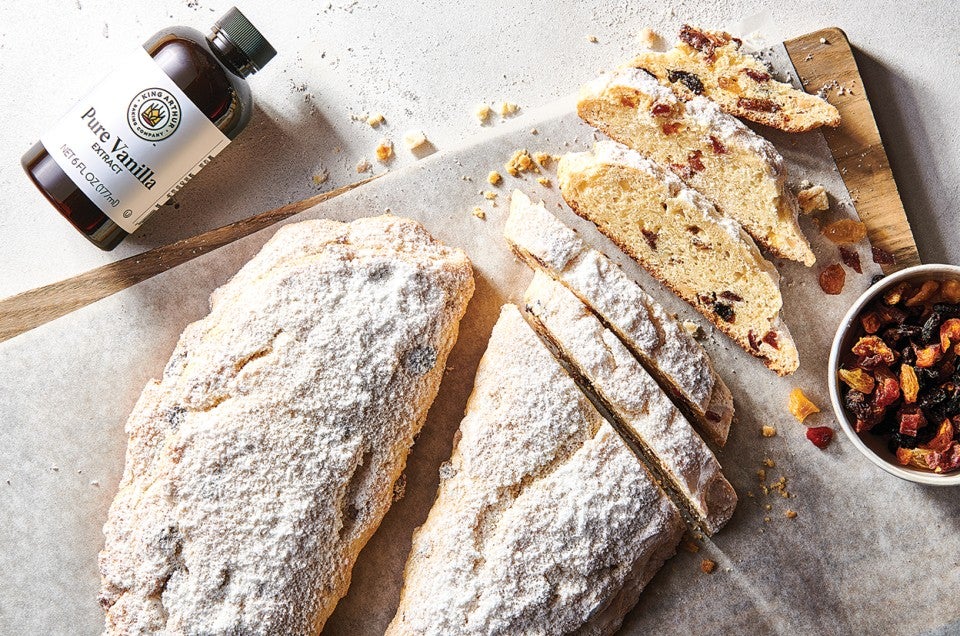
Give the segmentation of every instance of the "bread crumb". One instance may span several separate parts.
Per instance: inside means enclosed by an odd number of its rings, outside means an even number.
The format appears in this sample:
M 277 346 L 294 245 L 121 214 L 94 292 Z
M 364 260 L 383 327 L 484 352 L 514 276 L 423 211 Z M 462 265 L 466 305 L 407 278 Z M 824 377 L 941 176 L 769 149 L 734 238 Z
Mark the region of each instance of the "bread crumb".
M 475 116 L 481 124 L 487 123 L 492 112 L 491 108 L 487 103 L 482 103 L 477 106 L 474 112 Z
M 551 154 L 544 152 L 536 152 L 533 156 L 537 163 L 542 167 L 547 168 L 552 162 L 554 158 Z
M 763 519 L 764 523 L 769 523 L 771 522 L 771 518 L 769 516 L 765 516 Z
M 642 49 L 653 50 L 659 48 L 662 42 L 660 36 L 653 29 L 646 27 L 640 31 L 637 37 L 637 43 Z
M 372 167 L 368 160 L 363 158 L 358 161 L 355 168 L 357 173 L 364 173 L 370 171 Z
M 385 122 L 385 118 L 383 114 L 379 113 L 374 113 L 367 116 L 366 123 L 371 127 L 375 128 L 379 126 Z
M 757 475 L 760 482 L 762 482 L 766 480 L 766 472 L 764 469 L 760 469 L 757 471 Z
M 326 182 L 329 177 L 329 172 L 325 169 L 321 169 L 321 171 L 313 175 L 312 180 L 314 185 L 318 186 Z
M 501 116 L 505 118 L 509 116 L 513 115 L 519 110 L 519 106 L 513 102 L 503 101 L 499 106 L 499 112 Z
M 716 566 L 715 562 L 709 559 L 703 559 L 701 563 L 701 571 L 706 574 L 709 574 L 713 572 Z
M 509 174 L 515 177 L 523 172 L 532 171 L 539 173 L 539 169 L 535 164 L 532 157 L 526 149 L 519 149 L 513 154 L 504 167 Z
M 772 459 L 766 458 L 762 461 L 762 466 L 769 468 L 775 467 L 775 463 Z
M 490 191 L 484 191 L 483 194 L 484 198 L 488 200 L 492 200 L 496 199 L 497 195 L 497 193 Z
M 487 180 L 489 184 L 496 186 L 502 182 L 502 177 L 499 172 L 495 171 L 491 171 L 488 175 Z
M 761 433 L 763 437 L 767 437 L 767 438 L 775 436 L 777 433 L 776 427 L 768 425 L 764 425 L 761 429 Z
M 599 40 L 596 36 L 591 34 L 587 36 L 587 41 L 591 43 L 598 43 Z
M 537 135 L 539 134 L 539 130 L 537 128 L 533 128 L 530 130 L 530 134 L 533 135 Z
M 829 198 L 823 185 L 816 185 L 800 190 L 797 194 L 797 199 L 800 205 L 801 210 L 804 214 L 808 214 L 814 211 L 824 211 L 829 209 Z
M 764 509 L 768 511 L 772 510 L 772 505 L 770 504 L 765 504 L 764 507 Z
M 392 500 L 394 503 L 399 501 L 405 497 L 407 479 L 405 473 L 401 473 L 395 482 L 393 487 Z
M 684 330 L 690 335 L 694 337 L 698 337 L 703 334 L 700 327 L 698 324 L 688 320 L 684 320 L 681 324 Z
M 785 517 L 789 519 L 793 519 L 797 517 L 799 513 L 791 509 L 789 509 L 784 512 Z
M 100 485 L 100 481 L 98 480 L 91 480 L 90 483 L 91 486 L 95 487 L 99 487 Z
M 403 140 L 406 147 L 410 150 L 416 149 L 427 143 L 427 138 L 422 130 L 412 129 L 404 133 Z
M 388 138 L 382 138 L 375 149 L 377 159 L 381 162 L 387 162 L 393 155 L 393 144 Z
M 820 44 L 827 44 L 829 43 L 827 39 L 823 37 L 822 36 L 819 40 Z
M 478 206 L 475 206 L 472 211 L 473 216 L 481 220 L 485 220 L 486 214 L 484 210 Z
M 540 177 L 536 179 L 538 180 L 537 181 L 541 186 L 549 188 L 552 184 L 550 179 L 545 177 Z

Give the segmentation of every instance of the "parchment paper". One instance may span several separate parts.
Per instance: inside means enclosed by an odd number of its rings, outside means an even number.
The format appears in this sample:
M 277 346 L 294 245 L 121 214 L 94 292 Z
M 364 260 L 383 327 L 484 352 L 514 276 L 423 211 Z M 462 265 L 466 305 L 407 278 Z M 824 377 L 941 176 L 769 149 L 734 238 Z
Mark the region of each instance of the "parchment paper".
M 862 276 L 848 270 L 843 295 L 825 296 L 816 282 L 820 269 L 839 260 L 836 247 L 823 239 L 808 218 L 801 221 L 819 259 L 814 269 L 780 261 L 787 320 L 800 348 L 801 367 L 793 377 L 779 378 L 711 328 L 697 313 L 661 288 L 592 227 L 561 206 L 557 188 L 540 186 L 533 176 L 511 179 L 501 167 L 517 147 L 558 153 L 588 148 L 599 135 L 579 122 L 569 99 L 500 126 L 475 144 L 435 155 L 289 220 L 323 217 L 348 220 L 385 211 L 420 219 L 437 238 L 466 250 L 475 265 L 477 287 L 437 400 L 407 464 L 405 497 L 395 504 L 355 565 L 352 588 L 329 622 L 326 634 L 381 634 L 395 611 L 412 530 L 425 519 L 438 485 L 438 467 L 448 456 L 478 362 L 502 302 L 519 300 L 531 273 L 510 255 L 501 235 L 510 190 L 515 187 L 543 200 L 594 245 L 611 256 L 671 310 L 704 326 L 704 343 L 735 397 L 737 416 L 728 445 L 717 455 L 742 500 L 730 524 L 696 554 L 683 551 L 665 564 L 625 622 L 623 633 L 771 633 L 810 634 L 947 632 L 959 630 L 960 539 L 955 491 L 905 483 L 876 469 L 845 440 L 829 412 L 812 416 L 813 423 L 834 427 L 838 436 L 826 452 L 813 447 L 786 409 L 788 391 L 798 385 L 825 411 L 829 411 L 825 368 L 831 338 L 843 312 L 879 270 L 861 245 Z M 96 558 L 102 543 L 101 527 L 121 472 L 126 441 L 122 426 L 147 379 L 159 375 L 183 327 L 206 314 L 208 294 L 238 270 L 277 229 L 271 227 L 0 346 L 0 569 L 0 634 L 97 634 L 101 629 Z M 763 129 L 787 158 L 793 180 L 824 184 L 832 196 L 828 220 L 855 213 L 819 132 L 789 137 Z M 757 473 L 766 458 L 776 464 L 766 468 L 768 486 L 784 475 L 789 496 L 762 493 Z M 505 174 L 505 184 L 493 189 L 484 179 L 493 168 Z M 702 558 L 716 560 L 719 568 L 710 576 L 699 571 Z M 762 424 L 775 425 L 779 434 L 769 439 L 759 435 Z M 791 68 L 781 46 L 773 57 L 779 68 Z M 486 189 L 498 192 L 495 207 L 478 193 Z M 486 221 L 475 218 L 470 210 L 479 205 L 487 211 Z M 799 513 L 793 520 L 785 517 L 787 508 Z

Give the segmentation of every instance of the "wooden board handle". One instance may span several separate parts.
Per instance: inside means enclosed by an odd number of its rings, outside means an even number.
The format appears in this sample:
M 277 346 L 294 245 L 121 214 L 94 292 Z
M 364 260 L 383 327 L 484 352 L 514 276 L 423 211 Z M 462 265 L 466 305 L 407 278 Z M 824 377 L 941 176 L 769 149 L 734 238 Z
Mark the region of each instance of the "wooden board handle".
M 129 257 L 52 284 L 37 288 L 0 300 L 0 343 L 111 295 L 163 272 L 276 223 L 373 180 L 375 176 L 364 180 L 256 215 L 219 228 Z
M 803 85 L 811 93 L 825 86 L 837 87 L 830 95 L 830 102 L 840 110 L 842 119 L 839 127 L 821 129 L 861 220 L 866 224 L 871 244 L 892 254 L 897 262 L 893 265 L 881 266 L 884 272 L 889 273 L 921 262 L 917 248 L 863 84 L 853 52 L 845 33 L 840 28 L 827 28 L 784 42 L 785 46 Z

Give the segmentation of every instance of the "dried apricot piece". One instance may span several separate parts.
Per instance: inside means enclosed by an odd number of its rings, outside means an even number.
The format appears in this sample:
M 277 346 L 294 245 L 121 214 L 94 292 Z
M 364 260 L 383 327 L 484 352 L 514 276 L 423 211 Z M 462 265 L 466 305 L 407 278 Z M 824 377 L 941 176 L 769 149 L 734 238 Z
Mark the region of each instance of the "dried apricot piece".
M 919 382 L 914 368 L 910 365 L 902 364 L 900 370 L 900 379 L 901 389 L 903 393 L 904 401 L 909 404 L 913 403 L 916 401 L 919 390 Z
M 937 435 L 927 443 L 921 446 L 938 452 L 944 452 L 949 448 L 952 442 L 953 434 L 953 426 L 949 419 L 945 419 L 938 429 Z
M 853 353 L 858 356 L 867 357 L 875 355 L 879 355 L 885 364 L 892 364 L 895 360 L 895 354 L 885 342 L 879 336 L 864 336 L 859 339 L 852 349 Z
M 815 404 L 808 399 L 800 388 L 794 388 L 789 395 L 789 409 L 791 413 L 798 421 L 802 423 L 808 415 L 821 411 Z
M 935 365 L 940 360 L 943 355 L 939 344 L 935 344 L 924 348 L 916 350 L 916 361 L 915 366 L 919 368 L 929 368 Z
M 853 369 L 841 369 L 837 372 L 840 379 L 851 388 L 866 394 L 871 394 L 876 384 L 873 377 L 862 369 L 857 368 Z
M 870 311 L 861 316 L 861 324 L 864 330 L 868 334 L 875 334 L 882 325 L 880 315 L 874 311 Z
M 849 219 L 842 219 L 830 223 L 823 228 L 822 234 L 836 244 L 848 244 L 857 243 L 863 240 L 866 236 L 866 227 L 863 223 Z
M 822 290 L 829 295 L 837 295 L 841 293 L 845 282 L 845 273 L 842 267 L 838 264 L 832 264 L 823 270 L 819 276 L 819 283 Z
M 956 318 L 950 318 L 942 323 L 940 327 L 940 342 L 942 351 L 948 351 L 952 343 L 960 342 L 960 319 Z

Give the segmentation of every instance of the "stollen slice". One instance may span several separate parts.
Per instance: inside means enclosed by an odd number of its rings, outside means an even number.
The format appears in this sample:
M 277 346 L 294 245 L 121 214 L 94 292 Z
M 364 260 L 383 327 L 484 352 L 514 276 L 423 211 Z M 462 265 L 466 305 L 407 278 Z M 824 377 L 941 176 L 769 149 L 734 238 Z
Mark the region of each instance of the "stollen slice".
M 647 464 L 675 496 L 674 500 L 685 509 L 707 534 L 714 534 L 727 523 L 736 507 L 737 495 L 723 474 L 715 456 L 653 379 L 640 365 L 614 333 L 609 330 L 563 285 L 538 270 L 524 295 L 525 306 L 539 334 L 556 348 L 575 378 L 602 404 L 622 433 L 638 447 Z
M 824 99 L 794 88 L 789 84 L 775 80 L 764 65 L 751 55 L 740 52 L 741 41 L 722 31 L 706 31 L 685 24 L 680 30 L 678 43 L 668 52 L 646 51 L 629 61 L 628 66 L 644 69 L 652 74 L 664 85 L 670 87 L 686 100 L 701 95 L 715 101 L 723 111 L 742 118 L 789 132 L 804 132 L 823 126 L 837 127 L 840 123 L 839 110 Z
M 615 430 L 601 416 L 528 325 L 515 305 L 504 305 L 480 364 L 451 458 L 442 467 L 437 497 L 425 523 L 414 532 L 398 610 L 386 633 L 390 636 L 446 635 L 612 633 L 636 601 L 641 590 L 676 548 L 685 528 L 680 514 Z
M 580 117 L 613 139 L 630 147 L 650 159 L 669 168 L 687 184 L 708 198 L 723 213 L 737 220 L 759 245 L 774 254 L 812 266 L 816 259 L 798 224 L 799 206 L 796 197 L 787 186 L 784 160 L 771 143 L 755 133 L 734 117 L 723 112 L 714 102 L 698 95 L 685 103 L 643 69 L 625 68 L 602 76 L 582 88 L 577 108 Z
M 589 220 L 656 278 L 697 309 L 744 349 L 781 375 L 792 373 L 799 364 L 796 346 L 780 315 L 782 304 L 778 274 L 772 264 L 765 260 L 752 240 L 735 221 L 720 214 L 708 200 L 682 183 L 674 174 L 619 143 L 602 140 L 591 152 L 567 153 L 558 164 L 558 182 L 564 199 L 577 214 Z
M 682 408 L 708 439 L 719 446 L 725 445 L 734 413 L 734 406 L 731 393 L 715 369 L 706 351 L 683 327 L 675 316 L 671 315 L 615 264 L 597 250 L 591 248 L 570 228 L 548 211 L 542 202 L 534 204 L 522 191 L 514 190 L 511 197 L 511 208 L 504 230 L 504 236 L 516 254 L 535 270 L 543 271 L 566 286 L 618 336 L 662 387 Z

